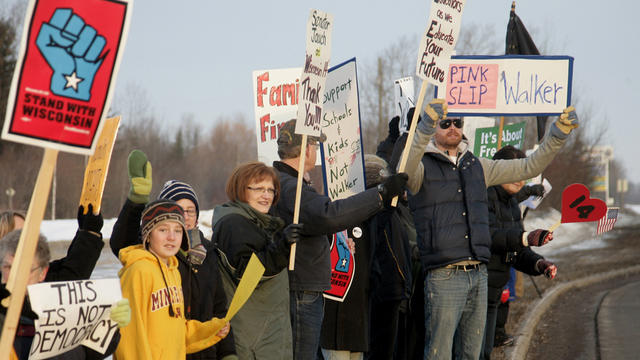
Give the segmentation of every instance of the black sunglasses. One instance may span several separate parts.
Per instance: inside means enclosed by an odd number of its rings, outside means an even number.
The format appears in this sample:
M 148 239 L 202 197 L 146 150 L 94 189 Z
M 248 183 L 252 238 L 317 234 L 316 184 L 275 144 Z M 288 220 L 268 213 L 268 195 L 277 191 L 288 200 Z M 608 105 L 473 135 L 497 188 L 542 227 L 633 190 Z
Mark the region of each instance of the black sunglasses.
M 462 128 L 464 124 L 464 120 L 459 118 L 455 119 L 449 119 L 441 120 L 439 123 L 440 128 L 443 129 L 447 129 L 451 126 L 452 122 L 453 124 L 456 128 Z

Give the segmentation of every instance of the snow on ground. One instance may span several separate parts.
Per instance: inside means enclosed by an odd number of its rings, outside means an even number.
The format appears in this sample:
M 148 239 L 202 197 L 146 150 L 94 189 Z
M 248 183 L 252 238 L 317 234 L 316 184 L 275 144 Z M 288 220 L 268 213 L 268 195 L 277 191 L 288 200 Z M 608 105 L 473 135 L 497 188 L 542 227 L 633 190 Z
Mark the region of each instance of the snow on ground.
M 553 254 L 559 254 L 571 251 L 602 248 L 608 246 L 608 243 L 604 240 L 614 235 L 611 232 L 600 235 L 596 235 L 597 222 L 587 222 L 585 223 L 571 223 L 561 224 L 554 232 L 554 240 L 544 246 L 539 248 L 535 248 L 535 251 L 546 257 L 553 259 Z M 550 209 L 545 211 L 530 211 L 524 222 L 526 231 L 530 231 L 538 228 L 547 229 L 557 222 L 561 217 L 560 212 L 554 209 Z M 622 211 L 620 212 L 616 226 L 624 226 L 640 222 L 640 205 L 632 205 L 628 207 L 634 211 Z
M 71 241 L 75 235 L 78 224 L 76 219 L 61 219 L 57 220 L 44 220 L 41 225 L 41 233 L 47 237 L 48 241 Z M 213 210 L 204 210 L 200 212 L 200 230 L 204 233 L 205 237 L 210 238 L 212 233 L 211 228 L 211 221 Z M 103 238 L 108 240 L 110 237 L 117 218 L 112 218 L 110 219 L 105 219 L 102 230 Z
M 609 232 L 596 237 L 596 221 L 587 223 L 570 223 L 560 225 L 554 233 L 554 240 L 541 248 L 536 248 L 535 251 L 552 260 L 554 255 L 576 250 L 601 248 L 609 245 L 604 240 L 613 235 Z M 64 219 L 62 220 L 44 220 L 41 229 L 42 233 L 51 241 L 71 241 L 77 229 L 77 221 L 73 219 Z M 547 229 L 561 219 L 560 212 L 554 209 L 544 211 L 538 210 L 529 212 L 524 222 L 526 231 L 530 231 L 538 228 Z M 97 278 L 108 278 L 117 277 L 117 272 L 121 267 L 119 262 L 109 249 L 105 249 L 102 253 L 92 277 Z M 640 204 L 626 206 L 631 211 L 621 211 L 616 227 L 640 222 Z M 211 238 L 211 218 L 214 210 L 202 210 L 200 214 L 199 227 L 207 238 Z M 111 219 L 105 219 L 103 229 L 103 237 L 109 240 L 116 218 Z

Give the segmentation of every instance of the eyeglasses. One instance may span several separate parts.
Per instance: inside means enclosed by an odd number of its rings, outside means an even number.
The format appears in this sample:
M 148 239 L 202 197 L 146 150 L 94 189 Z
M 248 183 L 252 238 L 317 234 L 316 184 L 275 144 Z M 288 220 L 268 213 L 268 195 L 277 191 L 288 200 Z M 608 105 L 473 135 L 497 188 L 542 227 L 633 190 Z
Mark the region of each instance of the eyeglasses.
M 195 209 L 184 209 L 184 214 L 190 216 L 190 217 L 194 217 L 198 214 L 197 213 Z
M 247 189 L 251 190 L 252 191 L 258 192 L 262 194 L 267 193 L 268 195 L 275 196 L 276 192 L 276 190 L 272 188 L 258 187 L 257 188 L 248 186 Z
M 454 126 L 459 129 L 463 127 L 464 123 L 463 119 L 458 118 L 456 119 L 449 119 L 441 120 L 439 123 L 440 128 L 443 129 L 447 129 L 451 126 L 452 122 Z
M 1 267 L 2 271 L 2 272 L 6 272 L 7 274 L 11 271 L 12 265 L 13 264 L 9 264 L 3 263 Z M 41 266 L 37 266 L 35 267 L 30 269 L 30 273 L 32 273 L 37 270 L 41 269 Z

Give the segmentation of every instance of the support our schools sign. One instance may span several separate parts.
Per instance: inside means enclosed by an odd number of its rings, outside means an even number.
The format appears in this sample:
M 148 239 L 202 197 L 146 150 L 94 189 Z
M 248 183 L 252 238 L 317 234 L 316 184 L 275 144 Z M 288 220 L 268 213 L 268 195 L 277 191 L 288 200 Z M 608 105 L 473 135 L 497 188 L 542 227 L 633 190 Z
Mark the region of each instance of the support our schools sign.
M 2 138 L 8 140 L 82 154 L 92 154 L 113 91 L 118 68 L 124 48 L 131 12 L 131 0 L 31 0 L 28 6 L 19 55 L 10 91 Z

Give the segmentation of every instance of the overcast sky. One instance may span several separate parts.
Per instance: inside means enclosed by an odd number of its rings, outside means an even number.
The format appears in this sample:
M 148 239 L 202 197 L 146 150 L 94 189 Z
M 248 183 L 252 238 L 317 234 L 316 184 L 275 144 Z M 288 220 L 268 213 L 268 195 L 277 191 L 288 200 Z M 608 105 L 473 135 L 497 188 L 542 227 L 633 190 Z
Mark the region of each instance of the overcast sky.
M 378 52 L 404 36 L 421 35 L 427 24 L 430 2 L 425 0 L 381 1 L 376 0 L 270 1 L 223 1 L 198 0 L 180 1 L 158 0 L 151 1 L 137 0 L 134 5 L 130 31 L 118 79 L 116 98 L 132 83 L 146 90 L 155 114 L 168 121 L 178 121 L 184 113 L 192 113 L 199 124 L 208 125 L 222 115 L 244 114 L 249 120 L 253 118 L 252 70 L 303 66 L 305 22 L 312 7 L 332 13 L 334 18 L 332 65 L 355 56 L 360 63 L 371 61 Z M 640 162 L 637 155 L 640 126 L 631 105 L 640 99 L 640 82 L 637 78 L 637 65 L 640 52 L 640 32 L 637 21 L 640 7 L 637 1 L 625 0 L 598 1 L 594 0 L 566 0 L 560 1 L 522 0 L 517 2 L 516 11 L 539 44 L 544 41 L 551 49 L 549 55 L 569 55 L 575 57 L 573 89 L 583 105 L 598 115 L 592 119 L 609 126 L 605 142 L 614 145 L 616 158 L 624 162 L 629 180 L 636 181 L 640 178 Z M 511 1 L 503 0 L 468 0 L 463 14 L 462 33 L 469 24 L 489 24 L 493 26 L 499 39 L 504 39 Z

